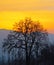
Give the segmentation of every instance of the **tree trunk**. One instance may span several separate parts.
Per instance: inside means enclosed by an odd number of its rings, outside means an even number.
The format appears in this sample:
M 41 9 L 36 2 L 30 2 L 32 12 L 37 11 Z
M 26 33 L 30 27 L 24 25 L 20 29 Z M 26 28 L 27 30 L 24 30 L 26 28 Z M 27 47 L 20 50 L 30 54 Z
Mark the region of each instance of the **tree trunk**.
M 27 45 L 26 48 L 26 65 L 30 65 L 30 56 L 28 54 L 27 49 Z
M 30 57 L 28 55 L 26 58 L 26 65 L 30 65 Z
M 40 43 L 36 42 L 36 65 L 39 65 L 39 58 L 38 54 L 39 44 Z
M 38 53 L 38 52 L 37 50 L 36 57 L 36 65 L 39 65 Z

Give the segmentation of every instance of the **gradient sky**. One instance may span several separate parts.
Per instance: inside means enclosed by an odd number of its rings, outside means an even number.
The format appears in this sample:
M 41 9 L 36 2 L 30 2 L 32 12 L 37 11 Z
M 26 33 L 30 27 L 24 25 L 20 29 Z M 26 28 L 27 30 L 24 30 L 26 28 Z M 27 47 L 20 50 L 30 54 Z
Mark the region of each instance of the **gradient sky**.
M 31 17 L 32 19 L 37 21 L 38 19 L 44 27 L 45 28 L 49 31 L 47 32 L 54 33 L 54 0 L 0 0 L 0 29 L 12 29 L 13 26 L 11 26 L 15 23 L 13 22 L 17 22 L 21 19 L 24 19 L 26 17 Z

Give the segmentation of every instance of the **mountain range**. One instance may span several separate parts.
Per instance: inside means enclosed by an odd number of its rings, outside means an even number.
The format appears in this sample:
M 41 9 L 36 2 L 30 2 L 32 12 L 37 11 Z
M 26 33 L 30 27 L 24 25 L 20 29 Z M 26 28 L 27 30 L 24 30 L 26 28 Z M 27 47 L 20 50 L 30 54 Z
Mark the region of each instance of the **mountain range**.
M 3 40 L 7 37 L 10 32 L 10 30 L 2 29 L 0 29 L 0 47 L 1 47 Z M 54 41 L 54 34 L 50 33 L 48 34 L 49 40 L 52 44 Z

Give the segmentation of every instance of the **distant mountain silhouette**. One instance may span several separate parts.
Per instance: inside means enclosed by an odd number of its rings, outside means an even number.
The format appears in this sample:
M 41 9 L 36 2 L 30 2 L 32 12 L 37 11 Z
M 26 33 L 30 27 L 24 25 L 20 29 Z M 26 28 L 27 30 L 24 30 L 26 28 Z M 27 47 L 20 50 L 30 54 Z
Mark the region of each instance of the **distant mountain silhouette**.
M 10 31 L 11 30 L 0 29 L 0 47 L 2 43 L 4 38 L 6 38 Z
M 10 32 L 10 30 L 2 29 L 0 29 L 0 47 L 2 42 L 3 42 L 3 39 L 7 37 L 7 36 Z M 49 37 L 50 42 L 54 42 L 54 34 L 49 33 L 48 35 Z
M 54 34 L 49 33 L 49 35 L 48 33 L 49 40 L 53 45 L 54 41 Z

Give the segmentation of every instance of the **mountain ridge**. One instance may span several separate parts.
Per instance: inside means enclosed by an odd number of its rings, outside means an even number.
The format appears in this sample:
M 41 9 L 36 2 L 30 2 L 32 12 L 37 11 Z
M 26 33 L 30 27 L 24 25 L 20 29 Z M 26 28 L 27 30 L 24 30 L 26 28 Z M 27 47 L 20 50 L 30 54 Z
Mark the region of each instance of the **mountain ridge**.
M 0 30 L 0 44 L 2 40 L 3 42 L 3 38 L 4 40 L 8 35 L 10 32 L 10 31 L 14 31 L 13 30 L 1 29 Z M 54 42 L 54 34 L 50 33 L 48 33 L 48 35 L 50 42 Z

